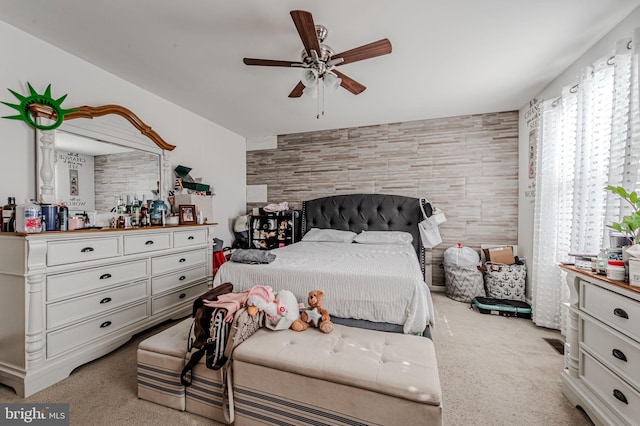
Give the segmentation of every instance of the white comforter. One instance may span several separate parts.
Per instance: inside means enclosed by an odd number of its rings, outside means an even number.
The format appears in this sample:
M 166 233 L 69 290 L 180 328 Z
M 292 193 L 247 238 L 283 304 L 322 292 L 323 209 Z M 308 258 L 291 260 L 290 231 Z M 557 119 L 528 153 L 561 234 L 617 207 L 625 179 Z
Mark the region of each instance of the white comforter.
M 309 291 L 317 289 L 325 293 L 323 306 L 334 316 L 402 325 L 404 333 L 421 333 L 427 324 L 433 325 L 433 307 L 430 293 L 422 275 L 416 254 L 412 246 L 408 244 L 369 244 L 302 241 L 288 246 L 270 251 L 277 256 L 273 263 L 257 265 L 229 262 L 223 264 L 214 278 L 214 286 L 226 282 L 232 282 L 235 291 L 244 291 L 255 285 L 269 285 L 275 291 L 289 289 L 300 302 L 305 302 Z

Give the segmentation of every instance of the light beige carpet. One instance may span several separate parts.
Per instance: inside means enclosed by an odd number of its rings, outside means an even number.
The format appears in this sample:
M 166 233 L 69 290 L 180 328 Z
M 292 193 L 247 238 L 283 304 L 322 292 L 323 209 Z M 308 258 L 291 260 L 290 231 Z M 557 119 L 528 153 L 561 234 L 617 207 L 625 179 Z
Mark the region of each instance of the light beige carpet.
M 436 325 L 432 333 L 438 359 L 443 398 L 445 424 L 454 425 L 592 425 L 587 416 L 580 410 L 572 406 L 562 393 L 561 372 L 564 367 L 564 358 L 544 338 L 564 340 L 559 331 L 537 327 L 528 319 L 482 314 L 468 304 L 451 300 L 442 293 L 433 293 L 436 315 Z
M 484 315 L 469 309 L 469 305 L 448 299 L 443 293 L 433 293 L 436 315 L 436 326 L 433 331 L 442 385 L 445 425 L 591 425 L 587 417 L 567 401 L 561 393 L 560 373 L 563 367 L 563 358 L 543 338 L 561 338 L 559 332 L 535 327 L 530 320 Z M 166 323 L 137 336 L 125 345 L 108 355 L 78 368 L 66 379 L 26 399 L 19 398 L 10 388 L 0 385 L 0 402 L 33 402 L 70 403 L 70 425 L 210 425 L 214 423 L 202 417 L 161 406 L 137 398 L 136 351 L 139 341 L 173 324 Z

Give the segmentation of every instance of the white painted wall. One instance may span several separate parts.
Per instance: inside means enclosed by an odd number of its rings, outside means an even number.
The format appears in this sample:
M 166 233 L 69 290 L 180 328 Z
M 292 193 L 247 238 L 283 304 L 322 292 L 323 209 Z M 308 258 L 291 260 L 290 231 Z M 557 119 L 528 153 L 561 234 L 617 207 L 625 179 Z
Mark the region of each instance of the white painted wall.
M 518 243 L 520 255 L 527 259 L 531 259 L 533 247 L 533 224 L 535 179 L 528 178 L 529 125 L 535 114 L 529 104 L 520 108 L 519 155 L 519 186 Z M 560 75 L 535 98 L 539 101 L 559 97 L 563 87 L 577 83 L 580 69 L 603 57 L 609 57 L 613 54 L 615 46 L 617 40 L 631 36 L 634 28 L 640 26 L 640 7 L 633 12 Z M 526 285 L 530 296 L 530 286 Z
M 232 241 L 232 222 L 235 217 L 246 212 L 246 143 L 245 138 L 55 47 L 0 21 L 0 40 L 4 40 L 2 50 L 2 65 L 0 69 L 0 100 L 14 104 L 19 103 L 7 88 L 23 95 L 28 95 L 26 83 L 30 82 L 38 93 L 43 93 L 50 82 L 54 100 L 64 95 L 69 94 L 61 106 L 68 108 L 84 105 L 120 104 L 130 109 L 155 130 L 169 143 L 177 146 L 170 156 L 172 168 L 179 164 L 192 167 L 192 177 L 200 177 L 215 188 L 214 207 L 214 220 L 220 224 L 215 235 L 229 245 Z M 35 171 L 34 130 L 22 121 L 0 119 L 0 205 L 5 204 L 8 196 L 15 196 L 18 204 L 28 197 L 35 197 Z M 15 116 L 15 110 L 0 103 L 0 116 Z

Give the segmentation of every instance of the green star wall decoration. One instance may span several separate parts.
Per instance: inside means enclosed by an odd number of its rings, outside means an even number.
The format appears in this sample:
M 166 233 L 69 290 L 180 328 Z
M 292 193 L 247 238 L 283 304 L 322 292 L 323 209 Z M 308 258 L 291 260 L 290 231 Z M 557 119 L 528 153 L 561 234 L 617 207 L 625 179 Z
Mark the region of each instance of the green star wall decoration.
M 30 94 L 29 96 L 23 96 L 10 89 L 8 89 L 20 102 L 20 104 L 13 104 L 6 102 L 0 102 L 6 105 L 17 110 L 19 115 L 1 117 L 3 118 L 21 120 L 33 127 L 42 130 L 52 130 L 58 127 L 63 123 L 65 115 L 75 111 L 75 110 L 64 110 L 61 105 L 67 95 L 66 94 L 55 101 L 51 96 L 51 84 L 49 84 L 43 94 L 38 94 L 28 81 L 27 83 Z M 55 123 L 48 125 L 43 125 L 36 123 L 30 113 L 29 105 L 38 104 L 52 109 L 56 119 Z

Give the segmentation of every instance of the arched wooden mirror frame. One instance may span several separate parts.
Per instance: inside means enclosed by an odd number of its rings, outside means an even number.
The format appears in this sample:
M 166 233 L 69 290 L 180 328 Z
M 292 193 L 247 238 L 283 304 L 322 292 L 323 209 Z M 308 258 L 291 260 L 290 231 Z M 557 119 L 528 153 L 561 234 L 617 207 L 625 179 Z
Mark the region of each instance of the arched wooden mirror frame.
M 161 159 L 160 182 L 160 196 L 162 200 L 167 198 L 172 183 L 169 158 L 169 154 L 175 147 L 164 140 L 158 133 L 145 123 L 132 111 L 122 106 L 113 104 L 100 106 L 84 106 L 69 108 L 75 111 L 64 116 L 64 124 L 70 120 L 82 118 L 89 119 L 110 115 L 117 115 L 125 119 L 141 134 L 153 142 Z M 55 189 L 55 136 L 56 130 L 44 130 L 36 129 L 36 159 L 36 174 L 37 186 L 36 193 L 38 200 L 47 203 L 57 203 Z M 29 105 L 30 113 L 39 121 L 46 120 L 54 120 L 58 118 L 52 108 L 38 104 Z M 134 142 L 125 140 L 124 144 L 136 148 L 140 148 Z

